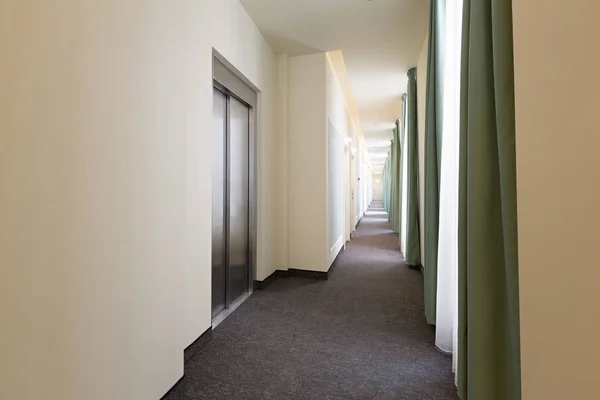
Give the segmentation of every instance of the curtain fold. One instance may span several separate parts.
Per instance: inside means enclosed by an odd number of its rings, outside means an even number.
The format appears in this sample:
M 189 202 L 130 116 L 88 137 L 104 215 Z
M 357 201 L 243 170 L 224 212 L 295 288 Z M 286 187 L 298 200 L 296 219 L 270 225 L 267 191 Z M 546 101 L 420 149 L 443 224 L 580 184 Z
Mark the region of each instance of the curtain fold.
M 421 262 L 420 257 L 419 207 L 419 183 L 418 160 L 417 108 L 416 77 L 416 68 L 413 68 L 408 71 L 408 87 L 406 99 L 406 114 L 407 118 L 406 131 L 406 151 L 404 152 L 407 158 L 406 162 L 407 170 L 405 175 L 407 180 L 406 218 L 406 250 L 404 255 L 405 261 L 409 266 L 420 266 Z
M 406 154 L 405 156 L 406 148 L 407 104 L 407 94 L 402 94 L 402 112 L 401 127 L 399 135 L 399 164 L 398 168 L 399 172 L 399 213 L 401 221 L 399 235 L 399 245 L 401 253 L 404 255 L 406 251 L 406 191 Z
M 458 301 L 459 307 L 459 351 L 458 362 L 459 394 L 462 400 L 519 400 L 521 395 L 518 281 L 518 260 L 516 184 L 512 10 L 511 0 L 464 0 L 461 77 L 460 129 L 458 265 L 459 269 Z
M 387 195 L 388 185 L 387 180 L 388 176 L 387 167 L 387 159 L 386 161 L 383 168 L 382 175 L 382 202 L 385 210 L 388 211 L 387 202 Z
M 390 155 L 388 151 L 388 156 L 385 162 L 384 167 L 384 190 L 383 199 L 384 207 L 387 213 L 389 218 L 390 207 L 391 195 L 391 178 L 390 173 L 391 175 L 390 162 Z
M 443 74 L 444 52 L 444 38 L 445 0 L 430 0 L 430 19 L 428 41 L 428 53 L 425 128 L 425 154 L 424 223 L 424 258 L 423 262 L 424 270 L 425 313 L 428 324 L 436 324 L 436 314 L 438 247 L 439 225 L 440 179 L 443 114 L 443 93 L 444 83 Z
M 394 138 L 395 144 L 395 154 L 396 152 L 395 162 L 394 166 L 397 179 L 397 189 L 398 201 L 396 205 L 396 213 L 397 217 L 396 224 L 394 227 L 394 232 L 400 234 L 402 227 L 402 210 L 401 206 L 402 198 L 402 182 L 401 159 L 402 149 L 401 136 L 400 129 L 401 129 L 399 120 L 397 120 L 395 124 Z M 398 243 L 399 249 L 401 245 Z
M 389 220 L 391 223 L 393 231 L 397 233 L 396 227 L 398 218 L 397 205 L 399 200 L 398 187 L 398 178 L 396 164 L 397 155 L 396 146 L 396 132 L 394 131 L 390 149 L 389 157 L 391 176 L 391 205 L 389 213 Z
M 388 178 L 387 202 L 387 207 L 388 217 L 389 219 L 389 213 L 391 209 L 391 184 L 392 180 L 391 171 L 391 161 L 390 163 L 391 156 L 390 152 L 388 152 L 388 156 L 386 168 L 387 168 Z
M 442 122 L 443 120 L 443 134 L 440 176 L 438 242 L 436 324 L 436 347 L 453 354 L 453 371 L 457 370 L 458 350 L 458 206 L 460 121 L 460 61 L 462 0 L 445 0 L 444 19 L 444 63 L 442 71 L 444 84 Z
M 386 182 L 386 178 L 385 163 L 382 172 L 382 195 L 381 199 L 384 209 L 386 208 L 385 200 Z
M 394 177 L 395 184 L 393 189 L 394 193 L 394 201 L 392 205 L 392 214 L 393 212 L 392 226 L 394 233 L 400 233 L 401 223 L 401 210 L 400 206 L 401 198 L 401 194 L 400 162 L 399 163 L 401 149 L 398 131 L 395 127 L 393 133 L 393 138 L 391 142 L 391 151 L 392 157 L 391 162 L 392 174 Z

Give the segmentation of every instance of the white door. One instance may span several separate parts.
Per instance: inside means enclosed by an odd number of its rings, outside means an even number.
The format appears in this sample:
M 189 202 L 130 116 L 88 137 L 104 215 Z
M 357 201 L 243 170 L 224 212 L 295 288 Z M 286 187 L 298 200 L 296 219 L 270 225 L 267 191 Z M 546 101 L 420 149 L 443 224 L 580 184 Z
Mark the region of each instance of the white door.
M 375 177 L 374 175 L 372 184 L 373 190 L 373 200 L 376 201 L 381 201 L 382 199 L 382 182 L 380 177 Z
M 350 150 L 346 145 L 345 147 L 344 154 L 345 158 L 344 177 L 345 194 L 344 198 L 345 202 L 345 208 L 344 229 L 345 241 L 350 241 L 352 232 L 351 221 L 350 214 L 351 216 L 351 204 L 353 204 L 352 195 L 352 189 L 351 166 Z

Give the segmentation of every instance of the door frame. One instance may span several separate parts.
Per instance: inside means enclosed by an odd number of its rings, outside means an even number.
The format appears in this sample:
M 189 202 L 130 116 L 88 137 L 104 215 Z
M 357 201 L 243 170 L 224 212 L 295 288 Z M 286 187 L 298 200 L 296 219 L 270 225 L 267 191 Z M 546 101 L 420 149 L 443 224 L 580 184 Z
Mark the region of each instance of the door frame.
M 355 232 L 357 223 L 356 218 L 356 199 L 358 186 L 357 183 L 357 175 L 358 171 L 356 171 L 356 155 L 351 149 L 349 156 L 350 182 L 350 196 L 351 200 L 349 214 L 348 216 L 350 221 L 350 237 Z
M 228 316 L 253 293 L 254 278 L 257 274 L 257 201 L 257 122 L 258 100 L 258 89 L 218 52 L 213 49 L 213 87 L 228 96 L 233 97 L 249 107 L 248 170 L 248 261 L 248 290 L 247 294 L 224 310 L 211 321 L 214 328 Z M 229 202 L 227 197 L 227 213 L 229 213 Z M 211 269 L 211 292 L 212 290 L 212 267 Z M 227 176 L 225 186 L 230 178 Z M 229 249 L 228 244 L 226 244 L 227 252 Z
M 351 220 L 349 216 L 350 212 L 352 199 L 351 184 L 351 175 L 350 163 L 351 158 L 350 156 L 351 150 L 347 142 L 344 147 L 344 187 L 345 191 L 344 200 L 344 246 L 346 246 L 346 242 L 351 241 Z

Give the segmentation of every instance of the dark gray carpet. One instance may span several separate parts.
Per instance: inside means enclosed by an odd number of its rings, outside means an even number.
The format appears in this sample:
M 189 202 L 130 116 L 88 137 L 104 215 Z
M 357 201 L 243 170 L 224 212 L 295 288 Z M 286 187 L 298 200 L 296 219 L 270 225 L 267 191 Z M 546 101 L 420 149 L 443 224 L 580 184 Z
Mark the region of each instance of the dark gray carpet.
M 277 399 L 305 399 L 309 400 L 332 399 L 457 399 L 451 368 L 451 358 L 439 352 L 434 345 L 434 330 L 425 323 L 423 300 L 423 278 L 420 272 L 406 268 L 397 247 L 398 237 L 393 234 L 383 209 L 373 207 L 363 219 L 347 250 L 341 254 L 328 281 L 318 281 L 301 278 L 279 278 L 264 291 L 256 292 L 214 331 L 214 338 L 205 349 L 186 365 L 185 377 L 166 399 L 170 400 L 193 399 Z

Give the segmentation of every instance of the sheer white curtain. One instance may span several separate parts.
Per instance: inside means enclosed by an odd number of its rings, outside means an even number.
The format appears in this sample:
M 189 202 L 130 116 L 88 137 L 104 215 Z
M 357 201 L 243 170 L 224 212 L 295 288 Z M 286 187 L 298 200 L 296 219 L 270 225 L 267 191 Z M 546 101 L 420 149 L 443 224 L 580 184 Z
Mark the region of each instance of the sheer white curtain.
M 445 23 L 444 65 L 443 69 L 444 79 L 442 152 L 441 160 L 440 205 L 438 259 L 438 273 L 436 327 L 436 344 L 440 349 L 453 354 L 453 369 L 456 373 L 458 353 L 458 194 L 460 108 L 460 74 L 462 18 L 463 0 L 446 0 Z
M 407 118 L 405 115 L 404 121 L 401 122 L 405 125 L 403 129 L 405 133 L 403 139 L 401 136 L 402 170 L 401 207 L 401 227 L 400 232 L 401 252 L 404 256 L 406 253 L 407 220 L 407 184 L 408 180 L 407 175 L 407 155 L 406 151 L 407 123 Z

